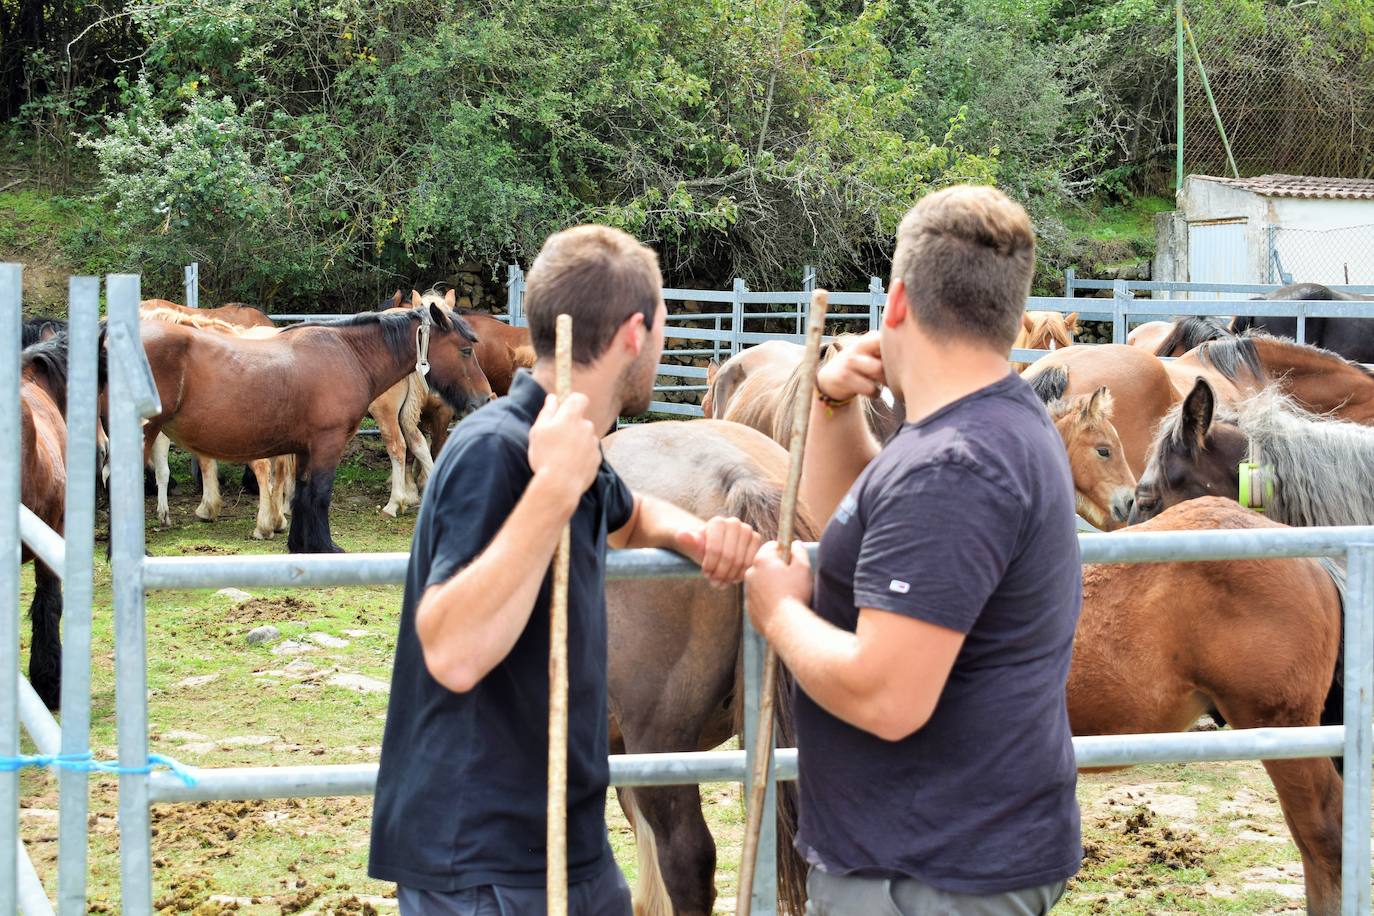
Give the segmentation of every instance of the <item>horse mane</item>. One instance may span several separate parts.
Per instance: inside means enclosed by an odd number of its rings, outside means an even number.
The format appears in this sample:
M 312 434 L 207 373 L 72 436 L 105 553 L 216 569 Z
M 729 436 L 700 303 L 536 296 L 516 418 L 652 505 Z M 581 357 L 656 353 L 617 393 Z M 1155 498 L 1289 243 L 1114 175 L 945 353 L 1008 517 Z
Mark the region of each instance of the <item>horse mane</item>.
M 1052 403 L 1063 399 L 1069 383 L 1068 370 L 1061 366 L 1053 366 L 1028 379 L 1030 386 L 1039 399 L 1048 406 Z
M 1204 365 L 1213 368 L 1232 381 L 1241 381 L 1238 377 L 1242 370 L 1249 373 L 1255 380 L 1266 381 L 1266 376 L 1260 351 L 1261 347 L 1304 355 L 1351 368 L 1367 377 L 1374 378 L 1374 373 L 1360 364 L 1346 359 L 1338 354 L 1318 347 L 1247 330 L 1240 336 L 1207 342 L 1198 347 L 1199 357 Z
M 394 352 L 403 352 L 410 346 L 413 339 L 413 321 L 418 318 L 421 309 L 415 308 L 396 312 L 363 312 L 352 315 L 327 319 L 323 318 L 299 323 L 281 329 L 280 334 L 290 334 L 305 328 L 339 328 L 379 326 L 385 345 Z M 471 343 L 476 343 L 478 339 L 470 325 L 460 316 L 448 310 L 455 328 L 464 339 Z
M 1255 447 L 1263 464 L 1273 467 L 1278 483 L 1275 489 L 1274 519 L 1296 526 L 1349 525 L 1374 524 L 1374 440 L 1374 429 L 1355 423 L 1309 413 L 1272 386 L 1235 405 L 1234 422 Z
M 21 357 L 21 369 L 43 377 L 51 388 L 59 409 L 65 417 L 67 405 L 67 392 L 69 369 L 69 333 L 63 321 L 64 328 L 53 336 L 24 348 Z M 103 392 L 107 379 L 107 357 L 105 343 L 105 323 L 103 319 L 99 322 L 99 332 L 97 348 L 97 388 Z
M 1231 338 L 1233 334 L 1216 319 L 1196 316 L 1188 316 L 1175 321 L 1169 334 L 1155 350 L 1155 355 L 1161 357 L 1170 356 L 1176 349 L 1186 353 L 1207 342 Z
M 153 320 L 217 332 L 231 336 L 238 336 L 242 328 L 221 319 L 206 315 L 190 314 L 161 306 L 141 309 L 140 319 L 145 320 Z

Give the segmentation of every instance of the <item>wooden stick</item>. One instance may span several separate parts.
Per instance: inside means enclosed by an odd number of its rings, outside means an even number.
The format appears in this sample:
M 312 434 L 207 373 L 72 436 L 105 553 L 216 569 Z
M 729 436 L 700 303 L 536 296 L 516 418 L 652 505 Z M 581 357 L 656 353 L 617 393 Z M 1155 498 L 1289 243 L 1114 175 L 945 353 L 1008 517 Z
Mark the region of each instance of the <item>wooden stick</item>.
M 571 528 L 570 524 L 564 526 L 555 558 L 550 624 L 549 689 L 549 759 L 548 763 L 546 851 L 547 913 L 551 916 L 566 916 L 568 908 L 567 852 L 567 755 L 568 733 L 568 588 Z M 556 321 L 556 346 L 555 353 L 557 398 L 561 405 L 571 393 L 572 320 L 570 315 L 560 314 Z
M 773 750 L 773 725 L 778 662 L 776 654 L 770 646 L 765 655 L 749 797 L 746 808 L 746 831 L 743 844 L 736 910 L 738 916 L 749 916 L 762 826 L 762 816 Z M 793 420 L 789 452 L 789 472 L 781 503 L 778 540 L 781 558 L 790 565 L 800 481 L 814 385 L 803 382 L 797 389 L 795 400 L 791 407 Z M 807 329 L 807 337 L 801 369 L 803 379 L 814 379 L 828 305 L 828 291 L 819 288 L 813 291 Z

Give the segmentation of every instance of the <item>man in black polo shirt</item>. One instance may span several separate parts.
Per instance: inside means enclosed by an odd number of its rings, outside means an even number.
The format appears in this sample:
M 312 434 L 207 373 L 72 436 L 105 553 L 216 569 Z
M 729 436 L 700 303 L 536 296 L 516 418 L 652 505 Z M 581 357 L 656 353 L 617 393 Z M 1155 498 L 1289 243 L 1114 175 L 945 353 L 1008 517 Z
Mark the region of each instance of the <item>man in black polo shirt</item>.
M 701 520 L 663 501 L 633 495 L 601 457 L 598 432 L 612 426 L 616 416 L 642 413 L 648 407 L 663 340 L 665 310 L 656 255 L 622 231 L 584 225 L 550 236 L 528 275 L 525 304 L 538 364 L 515 378 L 509 395 L 466 418 L 437 461 L 419 513 L 408 572 L 375 800 L 369 874 L 396 883 L 402 914 L 544 914 L 545 908 L 550 564 L 565 521 L 572 526 L 569 592 L 568 870 L 570 912 L 579 916 L 629 916 L 631 897 L 609 847 L 604 817 L 608 781 L 607 640 L 604 583 L 606 547 L 672 547 L 696 560 L 713 583 L 739 582 L 760 545 L 758 535 L 736 519 Z M 553 399 L 555 320 L 559 312 L 573 315 L 573 392 L 561 406 Z
M 1034 265 L 1034 233 L 1024 211 L 993 188 L 956 187 L 927 197 L 906 216 L 898 232 L 888 306 L 879 331 L 844 352 L 818 372 L 802 492 L 814 513 L 829 514 L 813 582 L 804 551 L 796 551 L 790 568 L 765 544 L 747 578 L 752 619 L 796 677 L 801 812 L 797 846 L 810 863 L 808 915 L 1035 914 L 1049 911 L 1080 864 L 1079 818 L 1064 686 L 1082 597 L 1072 481 L 1062 442 L 1030 387 L 1007 367 Z M 880 450 L 851 399 L 875 395 L 884 382 L 905 402 L 907 421 Z

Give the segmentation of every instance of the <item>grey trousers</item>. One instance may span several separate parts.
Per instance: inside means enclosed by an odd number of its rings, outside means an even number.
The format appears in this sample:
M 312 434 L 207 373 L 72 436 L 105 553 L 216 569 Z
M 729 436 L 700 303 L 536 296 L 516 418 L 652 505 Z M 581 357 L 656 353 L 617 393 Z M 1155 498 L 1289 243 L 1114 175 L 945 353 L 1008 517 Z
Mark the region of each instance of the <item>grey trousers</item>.
M 1061 882 L 1034 888 L 986 896 L 951 893 L 937 889 L 914 879 L 886 879 L 832 875 L 813 867 L 808 874 L 806 916 L 1041 916 L 1048 913 L 1062 896 L 1066 885 Z
M 546 916 L 546 892 L 544 887 L 533 888 L 487 885 L 450 892 L 436 892 L 398 886 L 397 895 L 401 916 Z M 632 916 L 631 893 L 620 869 L 613 860 L 597 876 L 569 886 L 569 916 Z

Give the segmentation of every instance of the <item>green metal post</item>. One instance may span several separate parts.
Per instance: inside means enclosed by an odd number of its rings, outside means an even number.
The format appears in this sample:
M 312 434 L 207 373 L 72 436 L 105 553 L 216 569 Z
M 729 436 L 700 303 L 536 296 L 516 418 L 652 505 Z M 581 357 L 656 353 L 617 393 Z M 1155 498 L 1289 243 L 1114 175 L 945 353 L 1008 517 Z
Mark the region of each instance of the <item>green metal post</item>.
M 1185 17 L 1182 21 L 1198 68 L 1204 90 L 1227 155 L 1228 161 L 1235 178 L 1240 178 L 1226 131 L 1215 102 L 1205 68 L 1201 59 L 1197 44 L 1189 23 Z
M 1176 187 L 1176 193 L 1182 190 L 1184 177 L 1185 96 L 1184 43 L 1183 10 L 1182 0 L 1176 0 L 1175 10 L 1176 18 Z

